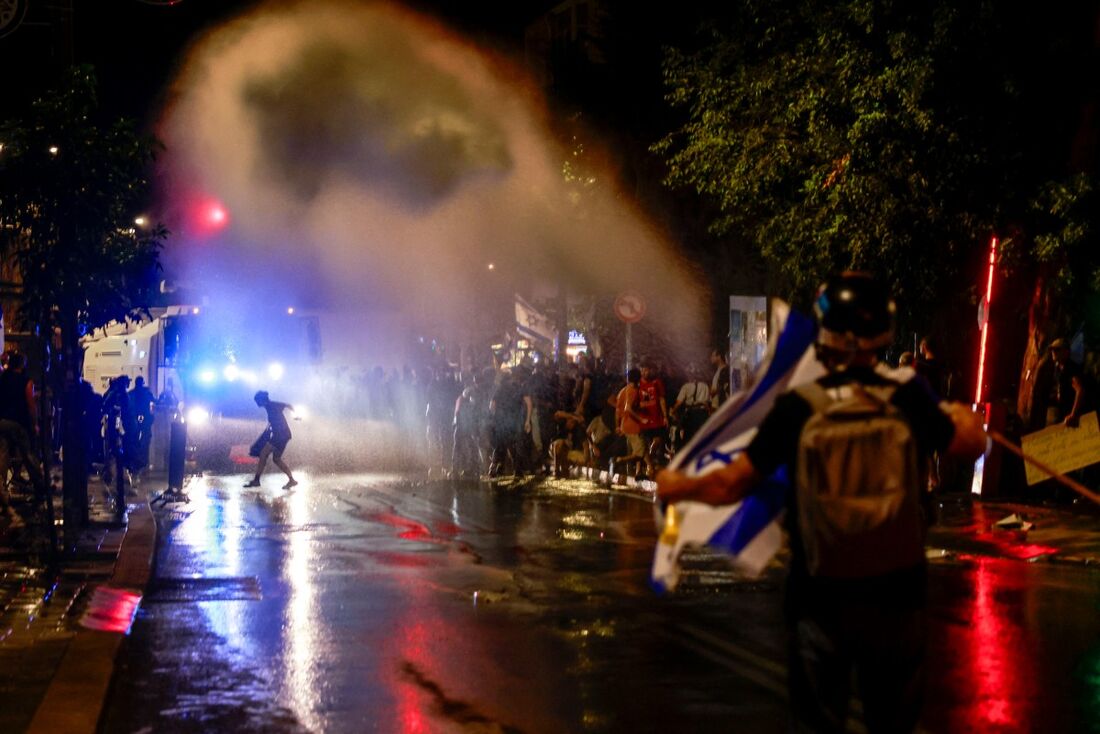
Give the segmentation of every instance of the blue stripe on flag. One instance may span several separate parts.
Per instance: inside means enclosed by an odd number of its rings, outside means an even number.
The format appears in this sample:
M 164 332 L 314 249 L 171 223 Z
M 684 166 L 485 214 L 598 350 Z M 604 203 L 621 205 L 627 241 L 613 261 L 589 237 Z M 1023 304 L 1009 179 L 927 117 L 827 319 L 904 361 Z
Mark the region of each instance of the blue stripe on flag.
M 728 465 L 736 454 L 742 450 L 779 395 L 800 383 L 815 379 L 821 372 L 817 361 L 805 359 L 811 355 L 816 335 L 816 324 L 811 318 L 789 310 L 768 356 L 757 372 L 757 380 L 750 391 L 738 394 L 722 405 L 708 421 L 698 436 L 672 460 L 670 467 L 696 477 L 715 465 Z M 686 514 L 680 518 L 680 532 L 670 541 L 658 540 L 650 584 L 660 592 L 675 587 L 679 573 L 679 553 L 685 546 L 703 544 L 730 555 L 735 565 L 751 574 L 759 574 L 781 543 L 777 524 L 791 493 L 788 471 L 784 466 L 752 489 L 738 505 L 710 507 L 693 504 L 683 510 Z M 665 507 L 662 501 L 661 518 L 665 517 Z
M 781 467 L 746 497 L 739 508 L 722 527 L 711 536 L 707 545 L 737 555 L 762 531 L 773 522 L 786 505 L 790 487 L 785 468 Z

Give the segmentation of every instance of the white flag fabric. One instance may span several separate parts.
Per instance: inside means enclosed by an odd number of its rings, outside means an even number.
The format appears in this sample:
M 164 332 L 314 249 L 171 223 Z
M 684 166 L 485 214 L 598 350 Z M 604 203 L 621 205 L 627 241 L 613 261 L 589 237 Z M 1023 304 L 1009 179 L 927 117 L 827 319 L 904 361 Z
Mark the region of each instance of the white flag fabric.
M 773 327 L 767 355 L 757 371 L 752 385 L 723 404 L 700 429 L 693 440 L 673 458 L 670 467 L 696 477 L 728 465 L 749 443 L 778 396 L 789 389 L 812 381 L 825 374 L 824 368 L 816 359 L 813 348 L 816 334 L 816 323 L 804 315 L 791 310 L 785 303 L 773 302 Z M 784 469 L 766 479 L 740 502 L 725 507 L 687 501 L 675 503 L 676 532 L 662 532 L 656 549 L 651 575 L 652 585 L 659 591 L 672 591 L 678 582 L 680 554 L 685 547 L 705 545 L 728 554 L 734 566 L 747 574 L 758 575 L 780 548 L 782 539 L 780 524 L 790 488 Z

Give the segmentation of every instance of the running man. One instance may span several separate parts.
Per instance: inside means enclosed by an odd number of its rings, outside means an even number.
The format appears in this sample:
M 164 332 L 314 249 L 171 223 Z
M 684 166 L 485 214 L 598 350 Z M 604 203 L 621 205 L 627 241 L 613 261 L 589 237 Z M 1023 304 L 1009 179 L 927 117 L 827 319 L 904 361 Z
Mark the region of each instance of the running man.
M 289 489 L 298 484 L 282 457 L 288 443 L 292 436 L 284 411 L 293 408 L 288 404 L 271 400 L 267 391 L 258 391 L 254 397 L 256 404 L 267 411 L 268 426 L 255 444 L 259 448 L 257 469 L 254 477 L 245 487 L 260 487 L 260 478 L 265 468 L 268 457 L 271 456 L 274 462 L 288 477 L 288 481 L 282 488 Z

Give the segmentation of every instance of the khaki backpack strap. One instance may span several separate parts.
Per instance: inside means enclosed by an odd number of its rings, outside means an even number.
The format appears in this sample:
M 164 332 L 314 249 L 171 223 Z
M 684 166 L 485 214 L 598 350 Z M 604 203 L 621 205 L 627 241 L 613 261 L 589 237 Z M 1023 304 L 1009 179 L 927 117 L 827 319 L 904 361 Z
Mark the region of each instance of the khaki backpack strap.
M 794 392 L 808 402 L 815 413 L 824 412 L 834 401 L 828 390 L 815 381 L 795 388 Z
M 868 396 L 876 402 L 882 404 L 884 407 L 890 404 L 891 399 L 899 386 L 898 382 L 889 381 L 885 384 L 872 386 L 866 385 L 859 385 L 858 389 L 864 394 Z

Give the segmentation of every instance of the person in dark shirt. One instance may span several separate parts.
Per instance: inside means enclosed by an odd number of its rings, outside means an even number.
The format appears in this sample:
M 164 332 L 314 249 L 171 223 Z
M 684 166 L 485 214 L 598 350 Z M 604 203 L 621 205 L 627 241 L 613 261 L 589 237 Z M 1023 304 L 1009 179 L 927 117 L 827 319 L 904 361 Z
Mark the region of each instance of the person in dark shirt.
M 259 463 L 254 477 L 245 487 L 260 487 L 260 478 L 265 468 L 268 457 L 287 475 L 288 481 L 282 488 L 289 489 L 298 484 L 288 466 L 283 460 L 283 454 L 292 435 L 284 411 L 293 409 L 291 405 L 271 400 L 267 391 L 260 391 L 255 394 L 254 399 L 257 405 L 266 411 L 268 424 L 266 429 L 254 446 L 259 445 Z
M 136 452 L 135 463 L 138 468 L 143 468 L 148 465 L 150 447 L 152 435 L 152 427 L 154 420 L 154 408 L 156 401 L 152 392 L 146 385 L 143 377 L 139 376 L 135 378 L 133 389 L 128 394 L 131 413 L 134 419 L 137 431 L 136 440 Z
M 526 414 L 523 385 L 528 376 L 517 368 L 514 372 L 503 374 L 490 402 L 489 409 L 491 429 L 492 453 L 489 471 L 491 477 L 501 476 L 510 458 L 513 466 L 513 476 L 522 473 L 523 461 L 520 455 L 523 431 Z
M 919 357 L 916 361 L 916 371 L 926 379 L 936 394 L 945 400 L 953 400 L 953 374 L 949 367 L 937 354 L 938 348 L 931 336 L 924 336 L 919 345 Z
M 12 421 L 22 427 L 30 438 L 37 434 L 37 408 L 34 384 L 25 371 L 27 362 L 24 354 L 16 352 L 10 354 L 8 366 L 0 375 L 0 418 Z
M 1056 408 L 1055 422 L 1061 422 L 1068 427 L 1077 427 L 1081 416 L 1094 409 L 1095 397 L 1095 388 L 1079 364 L 1071 359 L 1069 346 L 1065 339 L 1054 339 L 1050 346 L 1050 354 L 1054 367 L 1053 391 L 1051 404 Z
M 109 484 L 113 481 L 113 470 L 124 474 L 138 468 L 137 455 L 137 441 L 138 433 L 137 424 L 132 411 L 128 395 L 130 380 L 129 375 L 119 375 L 111 380 L 103 399 L 102 407 L 103 415 L 104 463 L 103 480 Z
M 864 719 L 870 732 L 912 732 L 919 717 L 923 691 L 926 570 L 922 553 L 919 562 L 876 575 L 825 575 L 811 573 L 797 505 L 798 492 L 792 492 L 786 511 L 792 553 L 784 601 L 789 643 L 789 681 L 794 731 L 844 732 L 849 704 L 849 684 L 854 668 L 863 702 Z M 830 280 L 819 292 L 814 308 L 818 318 L 817 356 L 829 372 L 817 382 L 834 399 L 878 386 L 889 385 L 890 401 L 909 428 L 919 455 L 940 449 L 961 457 L 975 458 L 986 446 L 980 419 L 963 405 L 946 403 L 943 409 L 926 381 L 909 370 L 892 371 L 879 364 L 877 353 L 892 341 L 894 304 L 888 293 L 867 274 L 846 273 Z M 796 476 L 802 430 L 816 410 L 801 393 L 793 391 L 778 397 L 749 446 L 725 467 L 695 478 L 667 469 L 658 476 L 658 497 L 667 501 L 694 500 L 717 505 L 736 503 L 776 470 L 785 467 L 789 476 Z M 913 467 L 892 467 L 889 472 L 900 477 Z
M 7 514 L 14 514 L 8 502 L 6 476 L 9 468 L 14 468 L 16 475 L 25 469 L 37 491 L 41 493 L 45 491 L 46 485 L 32 445 L 32 437 L 37 434 L 37 409 L 33 381 L 25 374 L 26 358 L 22 353 L 9 353 L 8 366 L 0 375 L 0 491 L 0 506 Z

